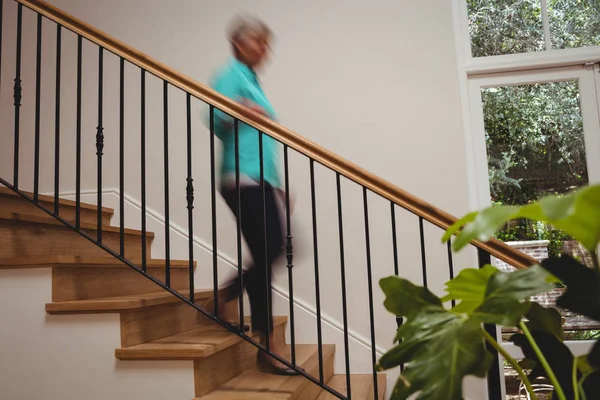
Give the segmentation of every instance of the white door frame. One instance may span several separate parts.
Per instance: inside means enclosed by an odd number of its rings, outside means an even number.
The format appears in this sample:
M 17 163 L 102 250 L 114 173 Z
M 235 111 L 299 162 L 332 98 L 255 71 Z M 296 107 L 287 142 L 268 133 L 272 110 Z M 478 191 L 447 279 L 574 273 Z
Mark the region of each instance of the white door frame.
M 582 113 L 588 172 L 590 183 L 600 183 L 600 99 L 600 75 L 598 66 L 586 65 L 538 70 L 482 75 L 470 77 L 468 83 L 469 108 L 471 119 L 471 145 L 475 179 L 475 188 L 476 200 L 475 208 L 482 208 L 490 205 L 490 197 L 483 109 L 481 90 L 483 88 L 551 82 L 576 80 L 579 84 L 581 113 Z
M 580 107 L 583 120 L 584 135 L 588 173 L 590 183 L 600 183 L 600 64 L 535 70 L 497 73 L 472 76 L 468 77 L 468 90 L 471 142 L 466 145 L 472 150 L 467 155 L 472 161 L 474 180 L 470 182 L 476 186 L 471 189 L 471 193 L 475 193 L 475 208 L 480 209 L 490 205 L 490 194 L 488 173 L 487 152 L 485 137 L 484 117 L 481 93 L 482 88 L 564 81 L 578 81 L 580 94 Z M 565 343 L 575 355 L 580 355 L 588 352 L 595 341 L 566 341 Z M 500 343 L 514 357 L 519 358 L 523 357 L 521 349 L 511 343 Z M 501 379 L 502 396 L 505 397 L 506 391 L 504 379 Z M 503 367 L 501 355 L 499 360 L 501 372 Z M 497 328 L 497 338 L 501 337 L 500 328 Z

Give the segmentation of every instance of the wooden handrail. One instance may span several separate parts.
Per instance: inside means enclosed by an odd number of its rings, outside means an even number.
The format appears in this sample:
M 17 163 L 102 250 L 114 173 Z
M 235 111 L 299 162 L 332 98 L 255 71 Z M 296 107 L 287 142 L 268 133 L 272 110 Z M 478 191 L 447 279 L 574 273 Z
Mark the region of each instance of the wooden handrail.
M 335 154 L 312 142 L 279 124 L 220 94 L 206 86 L 158 61 L 50 4 L 41 0 L 15 0 L 92 42 L 117 55 L 222 111 L 272 137 L 284 144 L 348 178 L 445 230 L 456 222 L 457 218 Z M 535 259 L 497 240 L 486 242 L 474 241 L 472 244 L 514 267 L 525 268 L 537 263 Z

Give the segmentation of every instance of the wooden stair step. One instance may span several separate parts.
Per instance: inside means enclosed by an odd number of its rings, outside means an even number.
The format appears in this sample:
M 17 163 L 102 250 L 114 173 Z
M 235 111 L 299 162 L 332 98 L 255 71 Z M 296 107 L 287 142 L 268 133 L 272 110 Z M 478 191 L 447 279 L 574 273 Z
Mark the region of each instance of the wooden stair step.
M 64 224 L 58 220 L 50 216 L 41 216 L 24 213 L 20 213 L 4 210 L 0 210 L 0 220 L 5 220 L 32 223 L 42 225 L 47 225 L 64 227 L 66 228 Z M 81 230 L 97 231 L 96 224 L 82 222 L 80 225 Z M 124 234 L 128 235 L 142 236 L 142 231 L 128 228 L 124 228 Z M 102 231 L 112 233 L 120 233 L 120 228 L 107 225 L 102 227 Z M 154 238 L 154 232 L 146 232 L 146 236 L 149 238 Z
M 302 376 L 282 376 L 260 372 L 254 367 L 243 372 L 213 391 L 204 396 L 195 398 L 194 400 L 306 400 L 315 399 L 322 389 Z M 296 360 L 298 365 L 311 375 L 318 378 L 319 374 L 318 355 L 318 345 L 296 345 Z M 323 345 L 323 352 L 325 379 L 329 380 L 333 374 L 333 358 L 335 350 L 335 345 Z M 289 359 L 290 346 L 286 346 L 284 357 Z
M 3 208 L 16 212 L 23 212 L 43 216 L 48 216 L 48 214 L 29 201 L 6 187 L 0 186 L 0 203 Z M 59 198 L 59 215 L 65 219 L 74 221 L 76 216 L 76 202 Z M 96 223 L 98 206 L 86 203 L 80 203 L 80 217 L 83 222 Z M 54 196 L 39 195 L 37 204 L 46 210 L 54 212 Z M 102 215 L 103 223 L 108 224 L 114 214 L 114 209 L 102 206 Z M 23 193 L 33 200 L 33 193 L 24 191 Z
M 191 360 L 205 358 L 224 350 L 241 342 L 243 339 L 237 335 L 216 324 L 199 328 L 150 342 L 130 347 L 116 349 L 115 354 L 116 358 L 123 360 Z M 275 316 L 273 319 L 274 329 L 284 329 L 288 318 L 284 316 Z M 253 337 L 258 337 L 258 333 L 247 333 Z
M 93 299 L 56 302 L 46 303 L 46 312 L 50 314 L 91 313 L 112 313 L 117 312 L 180 302 L 181 300 L 165 290 L 159 292 Z M 214 291 L 210 290 L 197 290 L 195 296 L 195 300 L 206 299 L 212 297 Z
M 0 186 L 0 195 L 13 196 L 20 197 L 17 193 L 3 186 Z M 43 195 L 39 194 L 38 198 L 40 202 L 45 202 L 54 204 L 54 196 Z M 76 207 L 76 203 L 75 201 L 59 198 L 59 205 L 64 205 L 74 207 Z M 97 211 L 98 207 L 94 205 L 86 203 L 80 203 L 80 208 L 90 210 Z M 114 214 L 114 209 L 107 207 L 102 207 L 102 212 L 110 214 Z M 33 192 L 21 191 L 23 193 L 33 198 Z
M 76 231 L 50 216 L 41 216 L 22 213 L 14 213 L 0 208 L 0 246 L 2 250 L 2 257 L 13 258 L 31 256 L 60 255 L 72 255 L 92 257 L 113 257 L 106 250 L 92 242 L 96 240 L 98 231 L 95 224 L 81 222 L 81 232 Z M 125 229 L 124 234 L 125 256 L 129 258 L 140 258 L 144 239 L 141 230 Z M 116 252 L 120 251 L 120 231 L 118 227 L 102 226 L 102 242 L 104 246 Z M 146 232 L 145 242 L 147 258 L 151 258 L 152 241 L 155 235 L 151 232 Z M 85 239 L 81 234 L 87 235 L 92 241 Z
M 351 384 L 352 399 L 361 400 L 374 400 L 374 383 L 372 374 L 350 374 Z M 329 386 L 340 393 L 347 395 L 347 384 L 346 375 L 335 375 L 328 383 Z M 385 374 L 378 374 L 378 400 L 382 400 L 385 398 L 386 384 L 387 383 Z M 337 400 L 337 397 L 324 390 L 323 391 L 316 400 Z
M 61 255 L 50 255 L 46 256 L 28 256 L 8 258 L 0 258 L 0 269 L 26 268 L 63 267 L 80 267 L 103 268 L 111 268 L 118 267 L 131 268 L 118 259 L 113 257 L 104 257 Z M 170 265 L 171 269 L 189 269 L 189 262 L 186 260 L 170 260 Z M 157 259 L 150 259 L 146 261 L 147 268 L 165 268 L 165 260 Z M 135 265 L 140 266 L 143 262 L 138 259 L 129 259 Z M 194 261 L 194 268 L 198 264 Z

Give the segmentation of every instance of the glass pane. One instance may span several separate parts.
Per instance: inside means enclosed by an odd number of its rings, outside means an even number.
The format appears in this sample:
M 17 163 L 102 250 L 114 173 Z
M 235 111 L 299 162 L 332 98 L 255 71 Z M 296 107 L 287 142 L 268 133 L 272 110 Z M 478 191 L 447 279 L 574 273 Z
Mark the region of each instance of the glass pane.
M 506 204 L 522 205 L 547 194 L 565 193 L 588 183 L 588 177 L 582 119 L 579 98 L 579 87 L 576 81 L 533 84 L 529 85 L 488 88 L 482 90 L 488 160 L 490 175 L 490 186 L 493 202 Z M 536 225 L 526 229 L 537 230 Z M 534 234 L 524 231 L 523 235 Z
M 559 49 L 592 46 L 600 46 L 600 0 L 548 0 L 548 8 L 551 37 L 553 48 Z
M 469 27 L 473 56 L 477 57 L 530 52 L 545 50 L 541 12 L 541 0 L 522 0 L 518 1 L 504 0 L 467 0 L 467 4 L 469 19 Z
M 579 87 L 577 81 L 566 81 L 482 89 L 490 190 L 493 204 L 523 205 L 549 194 L 564 194 L 588 183 L 588 176 L 582 117 L 579 100 Z M 526 220 L 512 221 L 497 235 L 498 239 L 510 243 L 539 260 L 566 253 L 588 265 L 592 266 L 592 260 L 588 252 L 576 241 L 551 226 Z

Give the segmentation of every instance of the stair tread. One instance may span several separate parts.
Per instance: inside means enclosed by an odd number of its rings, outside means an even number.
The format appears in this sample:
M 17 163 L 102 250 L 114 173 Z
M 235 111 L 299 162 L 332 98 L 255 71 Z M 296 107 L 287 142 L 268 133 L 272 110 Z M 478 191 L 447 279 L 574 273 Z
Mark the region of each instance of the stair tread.
M 8 268 L 21 267 L 31 268 L 38 267 L 77 266 L 113 267 L 118 266 L 129 267 L 119 259 L 112 257 L 93 257 L 66 255 L 49 255 L 47 256 L 29 256 L 10 258 L 0 258 L 0 269 Z M 147 268 L 157 268 L 165 266 L 165 260 L 159 259 L 150 259 L 146 261 Z M 189 261 L 185 260 L 170 260 L 170 264 L 171 268 L 179 268 L 184 269 L 189 267 Z M 141 260 L 134 259 L 130 260 L 136 265 L 141 265 Z M 193 266 L 197 266 L 196 261 Z
M 302 386 L 306 384 L 313 385 L 307 379 L 301 376 L 283 376 L 260 372 L 255 368 L 251 368 L 226 383 L 217 389 L 206 395 L 194 400 L 282 400 L 291 399 L 295 392 Z M 296 360 L 298 365 L 308 371 L 312 371 L 318 377 L 318 345 L 296 345 Z M 324 359 L 333 356 L 335 345 L 323 345 L 323 355 Z M 289 360 L 290 346 L 286 346 L 283 356 Z
M 50 216 L 46 217 L 22 213 L 18 213 L 2 210 L 0 212 L 0 220 L 8 220 L 28 222 L 47 225 L 62 226 L 64 227 L 64 224 L 58 220 Z M 102 226 L 102 231 L 105 232 L 119 233 L 121 228 L 105 225 Z M 133 229 L 125 228 L 123 232 L 127 235 L 133 235 L 142 236 L 142 231 Z M 97 225 L 83 222 L 80 225 L 82 229 L 96 231 L 96 226 Z M 154 233 L 152 232 L 146 232 L 146 238 L 154 238 Z
M 0 187 L 0 195 L 20 196 L 18 194 L 11 190 L 5 187 Z M 75 201 L 59 198 L 59 203 L 60 205 L 76 207 L 76 203 Z M 54 203 L 54 197 L 46 195 L 38 195 L 39 201 L 43 202 Z M 80 203 L 80 206 L 82 209 L 93 210 L 97 211 L 98 207 L 94 205 L 86 203 Z M 114 209 L 107 207 L 102 207 L 102 212 L 106 214 L 114 214 Z M 22 191 L 21 192 L 30 197 L 33 198 L 33 192 Z
M 373 374 L 350 374 L 351 383 L 352 399 L 361 400 L 373 399 Z M 331 388 L 343 394 L 347 394 L 346 375 L 334 375 L 331 380 L 327 383 Z M 385 374 L 378 374 L 378 390 L 379 398 L 383 400 L 384 396 L 386 383 L 386 378 Z M 333 400 L 338 398 L 328 392 L 323 390 L 316 400 Z
M 51 313 L 99 312 L 116 312 L 172 303 L 180 302 L 181 300 L 170 293 L 165 291 L 151 293 L 135 294 L 124 296 L 111 297 L 85 300 L 78 300 L 59 302 L 46 303 L 46 312 Z M 211 297 L 214 291 L 210 290 L 197 290 L 195 296 L 197 300 Z
M 118 359 L 125 360 L 156 359 L 197 359 L 207 357 L 236 344 L 243 340 L 242 338 L 217 325 L 210 325 L 156 340 L 151 342 L 141 344 L 130 347 L 116 349 L 115 354 Z M 275 327 L 287 323 L 287 317 L 283 316 L 274 316 L 273 321 Z M 257 336 L 250 331 L 249 335 L 253 336 Z

